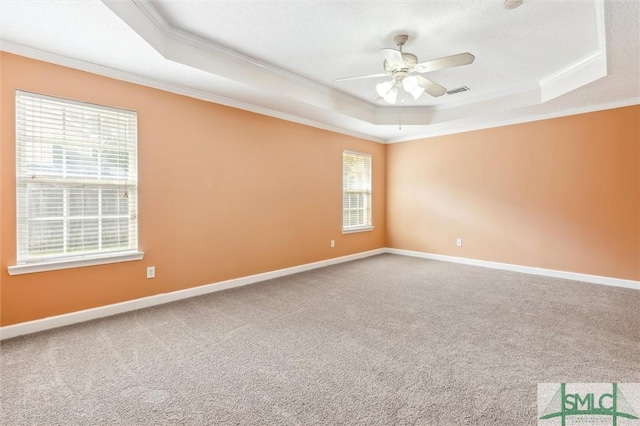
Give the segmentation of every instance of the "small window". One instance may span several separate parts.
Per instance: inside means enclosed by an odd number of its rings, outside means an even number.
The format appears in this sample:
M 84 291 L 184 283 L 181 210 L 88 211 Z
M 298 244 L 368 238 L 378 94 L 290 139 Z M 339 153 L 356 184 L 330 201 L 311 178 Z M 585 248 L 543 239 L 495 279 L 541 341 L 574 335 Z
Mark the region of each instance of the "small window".
M 83 103 L 25 92 L 16 91 L 17 256 L 18 265 L 46 263 L 114 255 L 137 251 L 138 245 L 137 194 L 137 118 L 135 112 Z
M 343 232 L 352 232 L 372 230 L 371 209 L 372 188 L 371 179 L 371 156 L 367 154 L 345 151 L 343 153 Z

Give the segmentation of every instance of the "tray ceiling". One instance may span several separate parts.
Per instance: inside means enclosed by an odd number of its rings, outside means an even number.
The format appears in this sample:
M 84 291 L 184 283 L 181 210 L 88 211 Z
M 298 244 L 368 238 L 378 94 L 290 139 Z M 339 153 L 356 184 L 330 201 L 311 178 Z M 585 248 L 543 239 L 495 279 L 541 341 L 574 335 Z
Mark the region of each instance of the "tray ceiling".
M 1 49 L 17 53 L 323 128 L 383 142 L 400 141 L 546 117 L 639 103 L 640 6 L 636 0 L 584 0 L 554 1 L 526 0 L 518 9 L 506 10 L 501 1 L 396 1 L 376 2 L 290 1 L 286 2 L 174 1 L 141 0 L 64 2 L 0 0 Z M 335 82 L 341 77 L 383 72 L 381 48 L 394 48 L 393 35 L 410 35 L 403 51 L 415 54 L 422 61 L 469 51 L 477 58 L 471 65 L 427 73 L 427 77 L 451 90 L 467 85 L 469 91 L 435 98 L 425 95 L 415 101 L 409 96 L 400 108 L 375 99 L 375 85 L 389 78 L 379 78 Z

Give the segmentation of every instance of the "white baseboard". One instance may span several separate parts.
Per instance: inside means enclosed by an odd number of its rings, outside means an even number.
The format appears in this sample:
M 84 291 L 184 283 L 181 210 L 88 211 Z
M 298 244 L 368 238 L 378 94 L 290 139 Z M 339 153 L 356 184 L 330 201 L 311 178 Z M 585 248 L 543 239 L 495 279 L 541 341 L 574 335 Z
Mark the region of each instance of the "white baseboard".
M 417 257 L 429 259 L 511 271 L 524 273 L 579 281 L 640 290 L 640 281 L 629 280 L 524 266 L 435 254 L 390 248 L 378 249 L 282 269 L 177 291 L 150 296 L 114 304 L 7 326 L 0 328 L 0 340 L 2 340 L 100 318 L 163 304 L 228 289 L 252 284 L 276 278 L 385 253 Z
M 296 266 L 220 282 L 141 298 L 80 311 L 7 326 L 0 328 L 0 340 L 2 340 L 96 319 L 176 301 L 228 289 L 247 285 L 323 267 L 337 264 L 385 253 L 385 249 L 378 249 L 354 254 Z
M 578 273 L 562 271 L 533 267 L 510 264 L 488 261 L 459 257 L 405 250 L 390 248 L 385 248 L 386 253 L 417 257 L 429 259 L 470 265 L 517 272 L 536 275 L 572 280 L 605 285 L 640 290 L 640 281 L 622 279 Z

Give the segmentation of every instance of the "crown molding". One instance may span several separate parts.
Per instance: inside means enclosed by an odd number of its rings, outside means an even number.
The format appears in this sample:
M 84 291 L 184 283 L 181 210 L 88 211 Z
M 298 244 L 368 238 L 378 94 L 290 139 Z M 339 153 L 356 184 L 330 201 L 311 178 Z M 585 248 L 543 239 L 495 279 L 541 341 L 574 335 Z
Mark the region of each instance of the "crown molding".
M 597 39 L 600 49 L 535 82 L 497 92 L 481 94 L 445 104 L 426 107 L 403 107 L 400 114 L 397 107 L 377 106 L 240 53 L 169 25 L 149 0 L 102 0 L 103 4 L 124 22 L 162 56 L 171 61 L 226 78 L 257 92 L 254 99 L 250 93 L 242 100 L 216 94 L 216 87 L 209 89 L 193 89 L 186 86 L 61 56 L 5 41 L 0 49 L 25 56 L 113 78 L 313 127 L 380 143 L 396 143 L 582 113 L 634 104 L 635 98 L 606 104 L 586 106 L 543 114 L 530 114 L 517 118 L 515 110 L 538 105 L 606 75 L 606 56 L 604 22 L 604 0 L 594 0 Z M 406 137 L 388 129 L 399 124 L 399 113 Z M 263 83 L 261 88 L 254 86 L 255 80 Z
M 640 96 L 632 98 L 605 103 L 591 105 L 587 105 L 573 108 L 568 108 L 547 113 L 525 115 L 517 117 L 512 117 L 491 122 L 466 123 L 461 125 L 455 129 L 451 129 L 426 133 L 417 136 L 413 136 L 406 138 L 397 138 L 386 140 L 387 144 L 407 142 L 467 132 L 507 126 L 570 116 L 632 106 L 640 105 Z
M 594 18 L 597 36 L 598 48 L 594 51 L 580 59 L 560 69 L 541 79 L 539 82 L 541 90 L 541 98 L 540 103 L 546 102 L 599 79 L 607 75 L 606 35 L 605 30 L 605 21 L 604 0 L 596 0 L 594 3 Z
M 370 126 L 395 126 L 398 122 L 397 108 L 377 106 L 257 59 L 249 57 L 212 41 L 172 26 L 168 23 L 150 0 L 131 0 L 125 1 L 103 0 L 101 1 L 166 59 L 218 75 L 269 93 L 274 98 L 293 103 L 298 102 L 300 107 L 293 115 L 316 114 L 333 123 L 351 121 L 352 126 L 361 128 L 360 133 L 369 133 L 362 128 Z M 442 124 L 451 123 L 448 128 L 458 129 L 454 122 L 465 122 L 470 117 L 486 116 L 487 111 L 498 112 L 540 104 L 606 75 L 606 57 L 604 45 L 604 0 L 593 0 L 595 10 L 594 14 L 599 50 L 546 77 L 503 92 L 468 98 L 451 105 L 420 107 L 402 110 L 402 126 L 434 126 L 433 131 Z
M 0 50 L 34 59 L 43 61 L 107 77 L 198 99 L 248 111 L 329 131 L 379 143 L 400 143 L 454 134 L 562 117 L 630 106 L 640 105 L 640 96 L 601 104 L 588 105 L 560 110 L 548 113 L 534 114 L 491 121 L 467 123 L 461 121 L 455 128 L 425 132 L 405 137 L 383 139 L 366 134 L 327 124 L 295 115 L 216 95 L 206 91 L 198 90 L 95 64 L 66 57 L 3 40 L 0 46 Z M 506 93 L 515 93 L 523 88 L 516 88 Z M 412 111 L 417 114 L 423 114 L 423 111 Z
M 169 38 L 186 44 L 195 48 L 209 52 L 219 57 L 223 57 L 249 67 L 269 73 L 319 92 L 335 97 L 341 100 L 362 108 L 374 109 L 375 107 L 368 103 L 360 100 L 352 96 L 328 87 L 322 84 L 298 75 L 261 60 L 245 55 L 227 47 L 172 26 L 166 21 L 149 0 L 131 0 L 164 35 Z
M 304 117 L 217 95 L 207 91 L 199 90 L 115 69 L 92 63 L 70 58 L 41 50 L 2 40 L 0 50 L 10 53 L 98 75 L 148 87 L 193 98 L 264 115 L 316 128 L 367 140 L 378 143 L 385 143 L 386 140 L 362 133 L 351 131 L 347 129 Z
M 167 40 L 188 46 L 198 52 L 207 52 L 219 60 L 224 60 L 232 62 L 238 66 L 248 68 L 262 75 L 267 75 L 305 89 L 317 95 L 331 99 L 363 111 L 371 115 L 375 114 L 376 106 L 330 87 L 285 70 L 267 62 L 243 54 L 227 47 L 172 26 L 166 21 L 149 0 L 130 0 L 162 35 Z M 171 43 L 149 43 L 165 58 L 181 62 L 186 58 L 179 59 L 172 57 L 177 54 L 171 47 Z M 104 4 L 122 18 L 123 8 L 125 2 L 119 1 L 114 5 L 114 1 L 102 0 Z M 179 51 L 184 54 L 184 48 Z
M 167 59 L 222 76 L 249 85 L 254 85 L 256 81 L 261 81 L 261 87 L 275 97 L 294 99 L 305 104 L 327 110 L 333 114 L 342 115 L 372 126 L 397 125 L 397 108 L 375 105 L 257 59 L 249 57 L 212 41 L 175 27 L 168 23 L 150 0 L 135 0 L 123 1 L 101 0 L 108 7 L 162 55 Z M 415 107 L 403 111 L 403 126 L 428 126 L 461 120 L 485 114 L 487 110 L 498 112 L 540 104 L 571 91 L 606 75 L 606 55 L 604 21 L 604 0 L 593 0 L 595 27 L 598 50 L 538 80 L 505 91 L 468 98 L 451 104 Z
M 493 121 L 470 123 L 461 122 L 455 128 L 435 131 L 430 131 L 405 137 L 383 139 L 362 133 L 350 131 L 338 126 L 333 126 L 317 121 L 216 95 L 206 91 L 192 89 L 182 86 L 95 64 L 66 57 L 3 40 L 0 46 L 0 50 L 10 53 L 63 66 L 123 81 L 223 105 L 329 131 L 379 143 L 400 143 L 454 134 L 543 120 L 624 107 L 640 105 L 640 96 L 601 104 L 588 105 L 540 114 L 532 114 Z M 417 114 L 423 113 L 417 110 Z

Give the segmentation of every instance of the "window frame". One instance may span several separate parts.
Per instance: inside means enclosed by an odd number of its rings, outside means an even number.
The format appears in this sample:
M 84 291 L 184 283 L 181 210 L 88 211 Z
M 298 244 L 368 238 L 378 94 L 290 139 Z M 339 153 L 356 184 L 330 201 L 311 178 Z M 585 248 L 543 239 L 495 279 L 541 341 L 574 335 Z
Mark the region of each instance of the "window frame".
M 348 150 L 343 150 L 342 159 L 342 167 L 343 179 L 342 196 L 343 200 L 342 207 L 342 234 L 346 234 L 371 231 L 375 228 L 373 225 L 373 176 L 372 172 L 373 166 L 373 156 L 370 154 Z M 358 191 L 353 189 L 349 190 L 345 180 L 346 176 L 345 167 L 345 157 L 348 155 L 360 157 L 367 160 L 368 166 L 368 182 L 363 190 Z M 367 201 L 362 208 L 364 211 L 363 215 L 366 219 L 364 224 L 345 226 L 345 212 L 348 208 L 345 203 L 345 195 L 348 190 L 352 192 L 364 194 Z
M 139 251 L 138 178 L 138 136 L 137 113 L 127 109 L 95 104 L 20 90 L 15 90 L 15 128 L 16 254 L 16 265 L 7 267 L 9 274 L 14 275 L 137 260 L 144 258 L 144 252 Z M 60 116 L 33 126 L 29 131 L 43 133 L 59 125 L 61 134 L 65 135 L 69 127 L 97 125 L 90 120 L 100 120 L 95 134 L 108 136 L 82 136 L 81 143 L 64 135 L 56 142 L 50 140 L 30 141 L 28 130 L 22 130 L 20 120 L 24 119 L 29 103 L 39 101 L 50 103 L 44 106 L 46 112 L 59 111 Z M 54 221 L 62 223 L 62 231 L 55 232 L 55 239 L 61 239 L 62 251 L 41 256 L 28 254 L 31 249 L 29 238 L 30 224 Z M 96 244 L 89 248 L 87 240 L 81 239 L 79 249 L 72 233 L 73 226 L 85 226 L 94 220 L 97 224 L 90 230 L 95 234 Z M 110 234 L 104 234 L 105 221 L 127 222 L 125 229 L 118 225 L 106 229 L 116 232 L 116 241 L 126 241 L 126 246 L 108 248 Z M 117 132 L 132 132 L 113 139 L 109 129 L 114 129 L 112 121 L 104 131 L 102 121 L 116 113 L 116 128 L 125 125 L 125 129 Z M 118 194 L 124 191 L 126 204 L 116 197 L 115 210 L 108 213 L 102 212 L 106 201 L 113 210 L 112 201 L 106 197 L 113 191 Z M 40 199 L 39 203 L 29 196 L 37 191 L 54 193 L 61 192 L 60 207 L 57 199 Z M 49 152 L 51 163 L 32 163 L 34 149 L 44 149 Z M 85 216 L 84 207 L 85 195 L 94 191 L 97 198 L 89 206 L 97 209 Z M 93 167 L 85 162 L 89 152 L 97 152 L 95 173 L 88 173 L 86 167 Z M 80 194 L 81 214 L 73 214 L 73 195 Z M 44 209 L 51 209 L 51 204 L 42 204 L 46 201 L 53 202 L 61 213 L 47 214 Z M 116 142 L 113 149 L 99 141 L 104 137 Z M 79 113 L 81 117 L 67 124 L 67 114 Z M 119 166 L 103 169 L 104 165 L 124 163 L 126 168 L 122 171 Z M 73 171 L 74 162 L 82 161 L 81 166 L 80 171 Z M 117 153 L 117 163 L 111 163 L 112 151 Z M 30 209 L 35 209 L 41 212 L 29 218 Z M 36 173 L 28 168 L 30 164 L 35 164 L 35 171 L 44 170 Z M 44 115 L 36 115 L 36 119 L 43 120 Z M 81 158 L 73 160 L 72 152 Z M 79 235 L 86 235 L 83 227 Z M 37 179 L 32 182 L 27 176 L 32 173 L 31 179 Z M 122 240 L 117 235 L 125 235 Z

